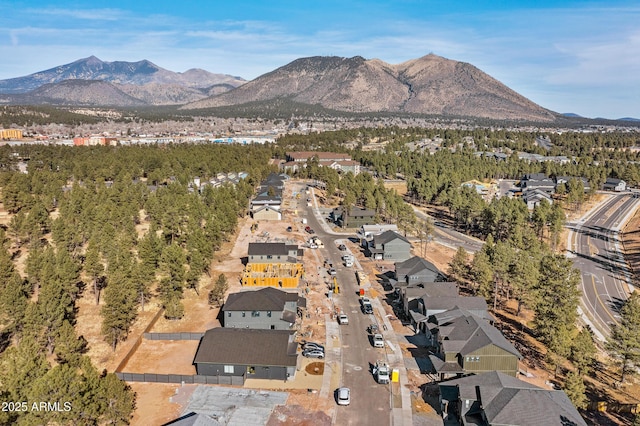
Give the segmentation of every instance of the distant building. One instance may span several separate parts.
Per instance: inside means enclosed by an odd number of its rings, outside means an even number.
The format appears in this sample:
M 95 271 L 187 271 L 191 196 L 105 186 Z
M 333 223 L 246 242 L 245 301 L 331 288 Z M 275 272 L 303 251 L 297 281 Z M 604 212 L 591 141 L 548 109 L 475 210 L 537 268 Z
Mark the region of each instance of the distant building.
M 615 178 L 607 178 L 604 184 L 603 185 L 603 190 L 610 191 L 621 192 L 626 190 L 626 183 L 624 180 Z
M 328 167 L 344 173 L 351 172 L 356 176 L 360 171 L 360 163 L 353 160 L 349 154 L 345 153 L 341 153 L 314 151 L 302 151 L 298 152 L 290 152 L 286 153 L 286 161 L 279 166 L 283 171 L 295 173 L 300 169 L 306 167 L 307 161 L 313 159 L 318 162 L 318 165 L 322 167 Z
M 19 140 L 23 138 L 23 131 L 18 129 L 0 129 L 0 140 Z

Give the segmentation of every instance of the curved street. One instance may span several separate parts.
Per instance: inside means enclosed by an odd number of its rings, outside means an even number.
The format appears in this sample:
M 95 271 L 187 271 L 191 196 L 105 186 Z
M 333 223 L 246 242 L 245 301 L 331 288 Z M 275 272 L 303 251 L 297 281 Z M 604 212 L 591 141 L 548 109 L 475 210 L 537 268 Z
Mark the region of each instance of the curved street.
M 584 321 L 590 325 L 599 341 L 605 341 L 611 330 L 611 326 L 619 321 L 620 315 L 620 308 L 634 289 L 631 279 L 631 272 L 621 251 L 620 230 L 635 211 L 640 200 L 628 193 L 607 195 L 605 199 L 580 219 L 574 222 L 568 222 L 567 227 L 569 231 L 567 245 L 567 256 L 573 259 L 575 267 L 582 272 L 580 313 Z

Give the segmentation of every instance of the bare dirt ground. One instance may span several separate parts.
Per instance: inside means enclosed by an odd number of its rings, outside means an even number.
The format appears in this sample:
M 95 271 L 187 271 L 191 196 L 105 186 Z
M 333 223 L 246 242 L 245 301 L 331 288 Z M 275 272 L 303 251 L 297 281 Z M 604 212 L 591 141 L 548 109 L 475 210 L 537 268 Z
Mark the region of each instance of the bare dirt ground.
M 305 242 L 305 236 L 300 219 L 296 214 L 297 201 L 292 196 L 292 189 L 287 185 L 284 198 L 288 202 L 284 204 L 285 220 L 278 222 L 259 222 L 257 231 L 251 232 L 251 225 L 256 223 L 248 217 L 241 219 L 236 235 L 223 245 L 211 264 L 211 278 L 202 280 L 199 295 L 192 291 L 186 291 L 184 301 L 186 316 L 178 321 L 171 321 L 161 318 L 152 328 L 151 332 L 203 332 L 210 328 L 220 326 L 218 319 L 219 309 L 213 309 L 208 305 L 207 296 L 214 280 L 222 273 L 228 278 L 230 293 L 249 289 L 241 287 L 239 279 L 243 269 L 242 258 L 247 256 L 248 242 L 259 241 L 294 241 L 301 245 Z M 130 372 L 195 374 L 192 364 L 198 341 L 153 341 L 143 340 L 141 345 L 123 369 Z M 299 285 L 308 301 L 309 315 L 303 319 L 299 337 L 323 342 L 325 339 L 324 317 L 331 312 L 331 305 L 326 297 L 328 276 L 320 268 L 322 260 L 314 250 L 306 250 L 304 258 L 306 280 Z M 316 391 L 311 393 L 304 389 L 286 389 L 291 394 L 287 405 L 276 410 L 270 421 L 269 425 L 316 425 L 331 424 L 330 412 L 334 405 L 332 400 L 321 400 Z M 143 424 L 142 419 L 156 418 L 168 419 L 177 418 L 187 401 L 168 403 L 168 399 L 175 391 L 175 387 L 157 384 L 135 384 L 134 389 L 138 394 L 138 401 L 146 403 L 137 405 L 134 417 L 134 424 Z M 312 371 L 299 371 L 302 381 L 306 375 L 320 377 L 312 366 Z M 124 355 L 117 352 L 113 359 L 121 359 Z M 293 232 L 287 232 L 286 227 L 293 226 Z M 319 371 L 324 368 L 324 363 L 319 363 Z M 130 340 L 137 336 L 132 332 Z M 159 424 L 163 422 L 154 422 L 149 424 Z M 308 364 L 303 361 L 303 368 Z

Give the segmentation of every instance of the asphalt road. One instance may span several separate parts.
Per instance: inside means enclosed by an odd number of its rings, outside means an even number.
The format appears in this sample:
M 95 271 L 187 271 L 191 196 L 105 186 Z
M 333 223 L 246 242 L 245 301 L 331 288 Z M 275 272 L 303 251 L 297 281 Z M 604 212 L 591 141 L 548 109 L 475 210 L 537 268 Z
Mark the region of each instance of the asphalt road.
M 313 229 L 324 244 L 324 248 L 317 249 L 319 257 L 331 260 L 337 271 L 336 275 L 341 293 L 332 295 L 333 303 L 337 309 L 348 315 L 349 324 L 340 326 L 342 348 L 341 352 L 342 370 L 341 385 L 351 388 L 351 405 L 338 407 L 334 423 L 338 425 L 390 425 L 392 421 L 390 385 L 379 385 L 374 378 L 370 369 L 377 359 L 384 359 L 386 350 L 373 347 L 366 329 L 375 319 L 374 315 L 366 315 L 361 312 L 358 292 L 359 288 L 355 276 L 356 267 L 345 267 L 341 260 L 343 253 L 336 247 L 343 242 L 352 253 L 359 249 L 357 243 L 348 241 L 348 235 L 328 231 L 322 226 L 321 221 L 314 213 L 313 207 L 305 206 L 307 224 Z M 326 280 L 331 281 L 327 273 Z
M 482 240 L 469 236 L 452 229 L 446 225 L 434 220 L 433 218 L 415 206 L 412 206 L 417 217 L 421 219 L 428 219 L 434 222 L 434 229 L 433 233 L 434 241 L 443 245 L 457 250 L 461 245 L 468 253 L 474 253 L 480 250 L 484 243 Z
M 576 267 L 580 270 L 582 275 L 581 292 L 581 312 L 584 319 L 592 328 L 597 337 L 602 341 L 610 334 L 611 326 L 619 321 L 621 307 L 628 297 L 632 289 L 629 269 L 621 252 L 621 242 L 619 236 L 619 231 L 629 215 L 633 213 L 640 200 L 628 194 L 613 194 L 579 221 L 566 223 L 569 230 L 568 243 L 568 256 L 572 258 Z

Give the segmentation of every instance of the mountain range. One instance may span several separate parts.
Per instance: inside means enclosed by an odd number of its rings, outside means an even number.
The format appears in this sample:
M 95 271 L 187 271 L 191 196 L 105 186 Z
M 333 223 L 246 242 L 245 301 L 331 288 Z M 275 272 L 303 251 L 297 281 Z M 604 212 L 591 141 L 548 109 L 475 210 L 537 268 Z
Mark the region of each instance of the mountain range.
M 430 54 L 423 57 L 394 65 L 375 59 L 318 56 L 298 59 L 248 82 L 242 78 L 195 69 L 180 73 L 169 71 L 146 60 L 135 62 L 105 62 L 93 56 L 23 77 L 0 80 L 0 104 L 37 104 L 129 107 L 151 105 L 178 105 L 185 113 L 190 110 L 234 106 L 259 102 L 289 101 L 293 103 L 321 106 L 326 109 L 351 113 L 374 113 L 435 115 L 552 122 L 560 115 L 534 103 L 470 64 Z

